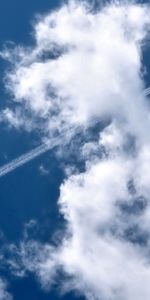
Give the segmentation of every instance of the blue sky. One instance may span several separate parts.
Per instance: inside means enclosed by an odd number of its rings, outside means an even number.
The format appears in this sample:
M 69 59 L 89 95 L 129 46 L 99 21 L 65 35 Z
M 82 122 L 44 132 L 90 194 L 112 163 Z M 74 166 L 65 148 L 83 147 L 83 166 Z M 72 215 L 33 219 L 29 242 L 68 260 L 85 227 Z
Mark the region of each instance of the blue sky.
M 4 264 L 0 269 L 0 278 L 4 278 L 8 283 L 7 291 L 12 295 L 14 300 L 45 300 L 49 299 L 78 300 L 90 299 L 109 300 L 108 286 L 113 300 L 114 295 L 112 290 L 120 291 L 117 276 L 121 272 L 116 256 L 110 262 L 110 274 L 114 269 L 117 274 L 114 281 L 111 277 L 100 285 L 99 280 L 106 277 L 109 255 L 100 251 L 99 244 L 99 236 L 105 245 L 110 237 L 109 243 L 113 245 L 113 249 L 106 249 L 106 253 L 112 254 L 114 249 L 122 255 L 121 262 L 131 250 L 131 261 L 129 258 L 129 267 L 134 268 L 138 258 L 133 239 L 134 221 L 144 236 L 150 234 L 145 221 L 143 230 L 141 219 L 136 214 L 133 219 L 130 213 L 130 203 L 128 216 L 120 209 L 118 215 L 111 206 L 111 217 L 107 215 L 109 208 L 106 200 L 110 198 L 116 203 L 125 197 L 141 207 L 141 199 L 147 200 L 147 196 L 150 178 L 138 175 L 132 173 L 132 168 L 136 168 L 138 174 L 148 173 L 146 167 L 150 160 L 145 148 L 149 149 L 147 110 L 147 100 L 143 100 L 144 86 L 150 86 L 149 71 L 150 64 L 148 40 L 142 49 L 142 55 L 137 51 L 141 45 L 141 33 L 144 26 L 140 17 L 140 25 L 137 31 L 133 29 L 132 18 L 127 23 L 127 31 L 128 41 L 120 36 L 120 29 L 126 30 L 119 19 L 113 21 L 113 11 L 111 7 L 109 13 L 104 14 L 104 24 L 99 21 L 93 21 L 94 26 L 89 31 L 85 29 L 93 15 L 82 10 L 78 12 L 74 7 L 68 16 L 68 11 L 60 12 L 56 30 L 51 42 L 58 47 L 51 50 L 54 55 L 56 50 L 65 51 L 65 47 L 71 49 L 68 56 L 61 56 L 66 58 L 54 66 L 43 62 L 41 57 L 48 51 L 44 43 L 48 38 L 41 34 L 40 38 L 43 42 L 42 49 L 34 44 L 36 39 L 33 35 L 35 15 L 42 14 L 41 23 L 47 25 L 44 16 L 63 4 L 58 0 L 28 1 L 6 0 L 0 2 L 0 40 L 1 50 L 6 45 L 21 45 L 24 49 L 28 46 L 33 46 L 31 53 L 32 59 L 28 61 L 26 54 L 22 65 L 16 64 L 17 68 L 22 71 L 24 66 L 28 72 L 30 85 L 30 73 L 33 81 L 28 98 L 28 90 L 24 90 L 19 82 L 24 82 L 23 71 L 18 81 L 16 68 L 1 58 L 0 67 L 1 78 L 0 83 L 0 107 L 5 120 L 1 122 L 0 133 L 0 162 L 1 166 L 38 146 L 43 142 L 43 137 L 50 140 L 52 134 L 60 133 L 63 126 L 69 130 L 73 128 L 74 132 L 68 143 L 67 137 L 63 136 L 66 145 L 47 152 L 30 162 L 3 177 L 0 177 L 0 243 L 2 251 L 5 255 Z M 35 241 L 43 245 L 54 245 L 54 255 L 56 251 L 56 269 L 63 266 L 58 272 L 59 278 L 50 290 L 43 290 L 41 281 L 36 278 L 36 271 L 29 272 L 23 277 L 15 276 L 10 270 L 10 265 L 7 261 L 9 256 L 6 249 L 13 244 L 19 249 L 20 242 L 26 239 L 26 235 L 30 241 Z M 50 89 L 54 83 L 54 99 L 70 100 L 65 105 L 58 103 L 56 110 L 47 110 L 47 91 L 44 80 L 50 82 Z M 132 287 L 136 295 L 135 281 L 134 274 L 130 281 L 125 283 L 126 300 L 130 300 Z M 74 278 L 74 282 L 68 281 L 75 291 L 62 294 L 61 289 L 61 283 L 67 281 L 69 277 Z M 16 86 L 7 76 L 10 86 L 11 92 L 5 89 L 4 74 L 9 74 L 11 69 L 16 79 Z M 65 237 L 68 247 L 65 251 L 61 253 L 62 247 L 57 245 L 55 250 L 57 234 Z M 5 111 L 6 107 L 16 113 L 16 122 L 21 125 L 14 126 Z M 113 50 L 107 39 L 112 33 L 112 29 L 115 33 L 117 42 Z M 148 274 L 149 268 L 140 271 L 142 267 L 137 264 L 138 281 L 142 280 L 140 274 Z M 124 183 L 132 182 L 134 193 L 129 190 L 125 192 Z M 138 13 L 143 16 L 144 22 L 150 28 L 145 11 Z M 38 91 L 35 87 L 37 83 L 41 79 L 43 86 Z M 125 85 L 125 96 L 128 100 L 122 105 L 124 98 L 121 91 Z M 102 67 L 102 73 L 92 66 L 96 63 Z M 59 21 L 65 14 L 67 27 Z M 73 247 L 76 237 L 79 242 L 76 252 Z M 102 37 L 101 47 L 96 43 L 96 39 Z M 24 104 L 24 98 L 28 99 L 28 112 Z M 126 216 L 129 220 L 130 229 L 125 226 Z M 38 93 L 42 100 L 41 105 L 36 101 Z M 138 92 L 140 95 L 139 99 L 131 105 L 132 99 L 136 99 Z M 124 11 L 120 9 L 119 14 L 124 21 Z M 105 208 L 97 199 L 104 198 Z M 147 72 L 140 73 L 143 65 L 147 68 Z M 108 37 L 105 33 L 105 24 L 108 24 Z M 41 72 L 40 66 L 47 77 L 40 77 Z M 34 83 L 35 72 L 39 78 Z M 78 20 L 71 22 L 75 14 Z M 34 49 L 40 52 L 34 57 Z M 102 97 L 101 102 L 97 101 L 98 95 Z M 21 95 L 17 97 L 16 87 Z M 87 199 L 84 207 L 80 204 Z M 99 222 L 98 212 L 103 221 Z M 140 255 L 145 257 L 140 247 Z M 50 79 L 47 74 L 50 66 Z M 29 120 L 33 126 L 28 128 Z M 111 80 L 112 90 L 108 87 Z M 71 263 L 76 258 L 76 265 Z M 104 48 L 106 43 L 111 47 Z M 43 98 L 43 87 L 46 91 Z M 111 21 L 115 27 L 111 29 Z M 129 270 L 125 270 L 125 278 Z M 132 144 L 138 149 L 133 150 Z M 134 233 L 137 238 L 139 231 Z M 72 49 L 78 49 L 75 54 Z M 35 66 L 37 71 L 32 73 Z M 68 34 L 68 27 L 72 32 Z M 129 30 L 133 30 L 130 37 Z M 61 199 L 58 206 L 57 199 Z M 72 198 L 72 205 L 68 204 Z M 144 300 L 148 300 L 147 293 Z M 91 198 L 94 203 L 91 207 Z M 87 245 L 88 241 L 89 236 L 89 250 Z M 131 36 L 133 41 L 133 48 L 131 42 Z M 98 57 L 103 57 L 101 62 Z M 39 104 L 39 110 L 35 104 Z M 141 295 L 145 295 L 142 289 Z
M 31 41 L 30 34 L 32 28 L 31 24 L 35 14 L 40 13 L 46 13 L 53 8 L 56 8 L 62 2 L 59 0 L 53 1 L 49 1 L 45 0 L 41 2 L 41 1 L 36 2 L 38 1 L 33 0 L 32 2 L 27 1 L 22 3 L 21 2 L 17 0 L 13 1 L 13 3 L 8 0 L 0 4 L 1 18 L 0 24 L 3 29 L 1 32 L 0 39 L 1 43 L 6 42 L 4 41 L 8 40 L 19 43 L 27 43 Z

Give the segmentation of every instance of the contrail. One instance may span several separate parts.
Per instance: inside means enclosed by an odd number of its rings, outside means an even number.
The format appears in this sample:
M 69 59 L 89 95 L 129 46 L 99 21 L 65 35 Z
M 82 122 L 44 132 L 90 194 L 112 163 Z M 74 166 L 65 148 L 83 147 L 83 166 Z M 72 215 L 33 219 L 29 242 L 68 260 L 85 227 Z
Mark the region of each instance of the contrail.
M 0 177 L 1 177 L 11 172 L 17 168 L 28 162 L 33 159 L 49 150 L 51 148 L 49 147 L 48 149 L 48 146 L 43 144 L 43 145 L 40 146 L 23 155 L 22 155 L 18 158 L 15 159 L 1 167 L 0 168 Z
M 52 140 L 48 143 L 47 144 L 45 143 L 42 144 L 36 148 L 26 153 L 6 164 L 1 167 L 0 168 L 0 177 L 1 177 L 11 172 L 37 157 L 43 154 L 49 150 L 52 149 L 60 144 L 61 139 L 63 139 L 65 132 L 58 137 L 51 139 Z M 149 87 L 144 90 L 144 95 L 146 96 L 150 94 L 150 87 Z M 72 132 L 68 130 L 68 134 Z
M 25 164 L 35 158 L 43 154 L 49 150 L 52 149 L 60 144 L 61 141 L 64 137 L 65 133 L 60 135 L 59 136 L 59 137 L 54 138 L 48 143 L 44 143 L 32 150 L 22 155 L 17 158 L 6 164 L 1 167 L 0 168 L 0 177 L 1 177 L 13 171 L 19 167 Z
M 148 88 L 144 90 L 144 94 L 147 95 L 149 95 L 150 93 L 150 87 L 148 87 Z

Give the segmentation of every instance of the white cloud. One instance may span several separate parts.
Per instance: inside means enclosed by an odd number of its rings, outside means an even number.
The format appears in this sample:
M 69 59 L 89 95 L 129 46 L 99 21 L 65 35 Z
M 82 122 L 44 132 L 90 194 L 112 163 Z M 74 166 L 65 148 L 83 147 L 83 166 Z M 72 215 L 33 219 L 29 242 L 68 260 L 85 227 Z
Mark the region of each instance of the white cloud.
M 147 7 L 132 5 L 109 6 L 101 11 L 94 14 L 89 11 L 82 5 L 78 5 L 74 4 L 64 6 L 57 11 L 41 19 L 35 26 L 35 33 L 34 35 L 36 44 L 34 48 L 25 50 L 19 47 L 14 50 L 15 54 L 18 52 L 18 59 L 11 73 L 8 74 L 6 82 L 8 88 L 14 96 L 14 100 L 22 104 L 25 109 L 22 114 L 28 111 L 32 112 L 32 123 L 36 117 L 46 122 L 48 131 L 54 129 L 58 129 L 61 131 L 62 125 L 67 127 L 73 124 L 87 125 L 87 122 L 96 117 L 104 118 L 106 116 L 118 115 L 118 111 L 123 118 L 127 119 L 134 131 L 139 130 L 138 117 L 141 116 L 145 119 L 144 102 L 142 91 L 143 84 L 139 75 L 141 66 L 140 61 L 140 47 L 142 40 L 146 34 L 146 26 L 149 26 Z M 14 125 L 14 118 L 8 118 L 8 114 L 4 112 L 8 120 Z M 14 62 L 13 52 L 10 52 L 10 58 Z M 4 51 L 3 56 L 8 56 L 8 51 Z M 18 124 L 15 119 L 15 126 Z M 115 43 L 111 38 L 114 37 Z M 44 56 L 49 58 L 42 59 Z
M 22 115 L 21 112 L 20 113 L 18 109 L 15 114 L 11 109 L 7 108 L 4 110 L 3 111 L 0 116 L 0 121 L 3 121 L 8 122 L 9 125 L 17 129 L 18 129 L 23 126 L 24 128 L 24 121 L 21 116 Z
M 41 174 L 42 175 L 48 175 L 49 173 L 49 171 L 42 165 L 39 166 L 39 170 Z
M 0 280 L 0 299 L 3 300 L 12 300 L 12 298 L 10 294 L 8 293 L 6 289 L 7 289 L 7 286 L 5 281 L 1 279 Z
M 84 171 L 80 172 L 76 165 L 70 167 L 67 178 L 60 188 L 59 208 L 66 222 L 67 228 L 61 242 L 55 247 L 49 245 L 43 246 L 33 241 L 22 243 L 19 250 L 14 249 L 21 257 L 22 268 L 35 273 L 46 287 L 56 281 L 60 269 L 67 278 L 64 282 L 64 289 L 74 289 L 82 293 L 90 300 L 133 300 L 150 300 L 150 288 L 149 284 L 150 270 L 149 258 L 150 232 L 149 228 L 150 210 L 149 198 L 150 190 L 150 177 L 149 173 L 150 149 L 149 126 L 150 128 L 149 106 L 144 95 L 144 83 L 142 79 L 142 46 L 150 27 L 150 7 L 134 4 L 110 4 L 95 13 L 83 5 L 73 3 L 63 6 L 59 10 L 41 18 L 35 26 L 35 46 L 31 49 L 16 48 L 15 53 L 18 52 L 18 59 L 11 73 L 7 74 L 7 87 L 14 96 L 14 101 L 20 104 L 22 113 L 30 112 L 33 128 L 42 126 L 37 120 L 43 121 L 43 136 L 53 136 L 53 131 L 72 128 L 74 136 L 76 132 L 75 128 L 80 125 L 83 130 L 83 138 L 85 133 L 83 129 L 95 126 L 100 138 L 95 139 L 90 136 L 90 141 L 83 141 L 78 150 L 77 156 L 81 156 L 85 163 Z M 10 111 L 5 110 L 3 114 L 12 125 L 19 126 L 14 116 Z M 103 129 L 98 124 L 109 120 L 110 124 Z M 23 121 L 26 127 L 26 116 Z M 8 52 L 3 54 L 8 57 Z M 12 52 L 9 59 L 13 57 Z

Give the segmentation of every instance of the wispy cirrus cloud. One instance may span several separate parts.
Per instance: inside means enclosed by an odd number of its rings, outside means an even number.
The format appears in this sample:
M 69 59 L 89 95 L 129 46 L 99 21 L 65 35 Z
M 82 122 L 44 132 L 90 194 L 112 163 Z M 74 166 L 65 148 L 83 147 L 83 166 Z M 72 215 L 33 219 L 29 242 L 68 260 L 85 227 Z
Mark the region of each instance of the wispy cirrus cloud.
M 126 3 L 110 4 L 93 12 L 90 7 L 74 1 L 39 19 L 34 28 L 35 45 L 31 48 L 26 49 L 19 47 L 12 52 L 6 51 L 2 54 L 12 61 L 17 52 L 17 58 L 11 72 L 7 74 L 6 79 L 7 88 L 13 95 L 14 104 L 19 105 L 19 112 L 24 116 L 22 126 L 28 127 L 28 119 L 33 128 L 39 128 L 43 136 L 49 139 L 56 133 L 61 133 L 62 129 L 68 130 L 72 128 L 71 140 L 76 134 L 76 128 L 80 126 L 81 132 L 84 136 L 84 130 L 94 127 L 98 134 L 96 138 L 91 133 L 89 141 L 85 140 L 79 145 L 76 156 L 81 158 L 84 163 L 82 173 L 75 162 L 67 173 L 66 178 L 60 187 L 59 208 L 66 222 L 66 230 L 57 245 L 41 245 L 34 241 L 26 241 L 21 243 L 19 250 L 14 247 L 14 251 L 21 258 L 21 267 L 28 271 L 35 273 L 45 287 L 51 286 L 59 277 L 61 271 L 65 278 L 63 284 L 64 290 L 77 290 L 88 299 L 122 300 L 142 299 L 149 300 L 150 294 L 149 279 L 150 275 L 149 252 L 150 235 L 149 226 L 149 212 L 150 174 L 149 176 L 150 148 L 149 128 L 150 122 L 149 105 L 144 94 L 144 82 L 142 78 L 142 48 L 149 33 L 150 23 L 149 19 L 150 11 L 149 5 L 143 5 Z M 12 123 L 7 110 L 2 113 L 2 118 Z M 18 117 L 16 105 L 13 120 Z M 107 119 L 107 125 L 101 127 L 98 122 L 105 123 Z M 14 271 L 18 272 L 19 267 L 15 265 Z
M 12 300 L 12 298 L 11 294 L 7 292 L 7 286 L 6 282 L 2 279 L 0 279 L 0 299 L 5 300 Z

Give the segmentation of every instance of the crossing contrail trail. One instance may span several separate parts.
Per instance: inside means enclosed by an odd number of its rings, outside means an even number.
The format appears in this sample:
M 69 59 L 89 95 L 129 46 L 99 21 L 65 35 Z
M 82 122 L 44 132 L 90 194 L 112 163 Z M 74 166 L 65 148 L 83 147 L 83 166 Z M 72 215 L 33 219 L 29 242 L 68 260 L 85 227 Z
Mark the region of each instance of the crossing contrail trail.
M 65 132 L 58 137 L 51 139 L 52 140 L 48 143 L 44 143 L 32 150 L 26 153 L 6 164 L 1 167 L 0 168 L 0 177 L 1 177 L 11 172 L 37 157 L 43 154 L 49 150 L 52 149 L 60 144 L 61 138 L 62 140 L 66 132 Z M 150 87 L 149 87 L 144 90 L 144 95 L 146 96 L 150 94 Z M 72 132 L 68 130 L 68 134 Z

